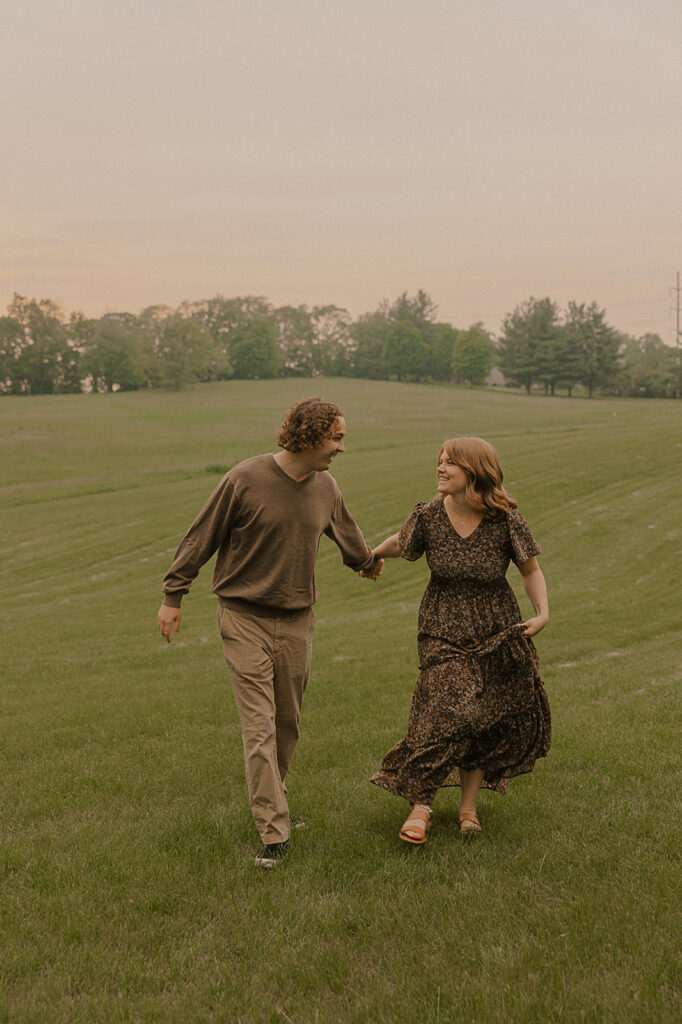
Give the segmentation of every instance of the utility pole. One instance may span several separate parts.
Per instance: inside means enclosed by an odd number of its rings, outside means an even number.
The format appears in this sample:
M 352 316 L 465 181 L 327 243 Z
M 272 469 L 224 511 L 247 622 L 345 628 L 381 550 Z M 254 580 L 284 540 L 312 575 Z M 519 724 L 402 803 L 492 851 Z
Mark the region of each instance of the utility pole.
M 677 386 L 675 390 L 675 397 L 680 398 L 680 310 L 680 272 L 678 269 L 677 274 L 677 316 L 675 326 L 675 343 L 677 346 Z

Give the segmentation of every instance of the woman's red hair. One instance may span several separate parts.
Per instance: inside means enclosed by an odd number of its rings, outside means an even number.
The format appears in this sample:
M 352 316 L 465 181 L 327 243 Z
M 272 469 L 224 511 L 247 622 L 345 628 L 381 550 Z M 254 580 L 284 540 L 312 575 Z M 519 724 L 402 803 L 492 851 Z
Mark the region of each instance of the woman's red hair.
M 503 486 L 503 471 L 496 451 L 490 443 L 481 438 L 463 436 L 444 441 L 439 451 L 438 458 L 439 462 L 443 453 L 464 471 L 467 478 L 466 499 L 471 506 L 486 517 L 493 517 L 510 509 L 518 508 L 517 504 L 507 493 Z

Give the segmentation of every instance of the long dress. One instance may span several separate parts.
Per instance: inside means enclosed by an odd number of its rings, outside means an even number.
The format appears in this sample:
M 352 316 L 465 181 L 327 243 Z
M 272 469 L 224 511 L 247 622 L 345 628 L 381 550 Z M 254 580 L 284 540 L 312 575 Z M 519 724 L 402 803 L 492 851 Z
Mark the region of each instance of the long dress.
M 539 673 L 537 653 L 532 640 L 523 636 L 521 610 L 505 575 L 511 559 L 519 564 L 541 552 L 520 512 L 514 509 L 483 519 L 471 535 L 463 539 L 452 526 L 441 499 L 417 504 L 399 532 L 403 558 L 413 561 L 425 554 L 432 574 L 421 602 L 418 623 L 419 675 L 413 695 L 406 737 L 388 752 L 370 781 L 411 802 L 430 803 L 441 786 L 459 785 L 459 770 L 483 769 L 483 786 L 504 794 L 509 778 L 532 770 L 537 758 L 547 755 L 552 731 L 549 704 Z

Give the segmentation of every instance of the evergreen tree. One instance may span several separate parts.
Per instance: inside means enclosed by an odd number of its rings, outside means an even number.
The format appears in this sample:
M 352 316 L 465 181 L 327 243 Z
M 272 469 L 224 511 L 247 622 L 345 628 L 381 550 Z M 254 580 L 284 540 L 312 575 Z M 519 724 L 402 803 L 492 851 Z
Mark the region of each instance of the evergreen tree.
M 438 308 L 426 291 L 420 289 L 414 297 L 410 298 L 406 292 L 402 293 L 396 301 L 389 305 L 386 301 L 380 305 L 380 311 L 384 312 L 387 318 L 394 322 L 409 322 L 422 331 L 426 324 L 434 323 L 438 312 Z
M 567 388 L 569 397 L 571 397 L 573 387 L 580 379 L 580 350 L 571 329 L 565 322 L 559 325 L 554 345 L 554 374 L 551 387 L 551 393 L 554 394 L 554 383 L 564 384 Z
M 604 310 L 599 309 L 595 301 L 588 305 L 570 302 L 565 319 L 565 328 L 576 359 L 576 370 L 580 380 L 587 388 L 589 397 L 593 396 L 594 387 L 606 386 L 615 381 L 618 368 L 618 356 L 619 340 L 617 332 L 606 323 Z
M 532 297 L 517 307 L 503 320 L 503 331 L 498 348 L 498 364 L 502 372 L 514 382 L 524 387 L 529 395 L 534 382 L 543 381 L 547 387 L 552 386 L 558 372 L 553 359 L 553 350 L 557 340 L 559 327 L 557 305 L 548 298 L 538 300 Z

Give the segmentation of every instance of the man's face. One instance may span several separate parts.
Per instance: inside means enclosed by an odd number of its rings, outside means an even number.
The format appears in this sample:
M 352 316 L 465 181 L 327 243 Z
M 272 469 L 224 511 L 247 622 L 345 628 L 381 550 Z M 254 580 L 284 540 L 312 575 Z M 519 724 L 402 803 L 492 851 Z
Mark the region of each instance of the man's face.
M 314 470 L 319 471 L 328 470 L 334 457 L 339 453 L 344 452 L 344 440 L 346 432 L 346 423 L 344 417 L 338 417 L 333 423 L 328 434 L 312 451 L 315 457 L 315 461 Z

